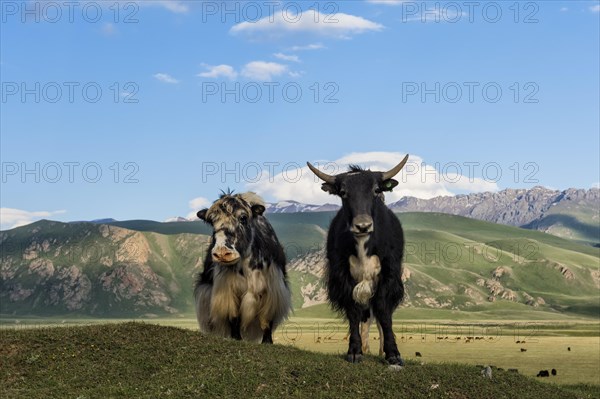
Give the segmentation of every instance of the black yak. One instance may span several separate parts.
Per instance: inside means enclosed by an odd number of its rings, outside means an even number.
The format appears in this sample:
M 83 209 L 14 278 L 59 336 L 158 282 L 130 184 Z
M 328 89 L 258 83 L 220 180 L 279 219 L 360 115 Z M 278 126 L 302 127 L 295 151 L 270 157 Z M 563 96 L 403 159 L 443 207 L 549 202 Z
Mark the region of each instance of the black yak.
M 392 327 L 392 314 L 404 297 L 404 288 L 402 280 L 402 260 L 404 248 L 404 239 L 402 227 L 397 217 L 384 203 L 384 192 L 391 191 L 398 183 L 393 177 L 403 168 L 408 159 L 408 154 L 397 166 L 386 172 L 376 172 L 352 166 L 348 172 L 333 176 L 323 173 L 309 163 L 308 167 L 323 181 L 322 190 L 342 198 L 342 207 L 332 221 L 328 231 L 327 244 L 327 261 L 326 272 L 328 298 L 334 309 L 344 313 L 349 323 L 349 346 L 346 359 L 353 363 L 361 361 L 363 351 L 368 349 L 368 330 L 372 315 L 376 319 L 383 339 L 380 339 L 380 353 L 382 349 L 386 359 L 392 365 L 403 365 L 403 361 L 397 347 Z

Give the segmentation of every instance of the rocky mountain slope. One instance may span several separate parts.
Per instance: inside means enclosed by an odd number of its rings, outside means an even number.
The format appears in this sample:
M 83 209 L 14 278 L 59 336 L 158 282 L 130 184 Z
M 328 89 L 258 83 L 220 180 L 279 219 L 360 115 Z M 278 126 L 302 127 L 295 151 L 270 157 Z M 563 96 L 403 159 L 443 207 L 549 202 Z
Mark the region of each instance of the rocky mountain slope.
M 437 197 L 425 200 L 409 196 L 387 205 L 395 212 L 435 212 L 463 216 L 475 219 L 538 230 L 562 237 L 576 240 L 593 245 L 600 245 L 600 188 L 586 189 L 553 190 L 538 186 L 531 189 L 507 189 L 497 192 L 488 192 L 463 195 Z M 299 213 L 337 211 L 340 205 L 333 204 L 317 205 L 305 204 L 290 200 L 267 204 L 267 213 Z M 168 221 L 187 221 L 187 219 L 179 217 L 166 220 Z
M 490 192 L 433 198 L 426 200 L 410 197 L 406 197 L 399 201 L 389 204 L 390 209 L 399 212 L 438 212 L 458 215 L 491 222 L 536 229 L 564 237 L 585 240 L 596 243 L 600 242 L 600 190 L 596 188 L 587 190 L 581 189 L 553 190 L 538 186 L 531 189 L 508 189 L 495 193 Z
M 335 211 L 339 209 L 339 205 L 326 203 L 322 205 L 306 204 L 301 203 L 296 201 L 289 200 L 287 201 L 282 201 L 275 203 L 267 203 L 266 212 L 269 213 L 285 213 L 308 212 L 320 212 Z
M 395 212 L 435 212 L 462 216 L 485 221 L 533 229 L 591 244 L 600 245 L 600 188 L 587 189 L 552 190 L 539 186 L 530 189 L 506 189 L 495 193 L 489 192 L 450 196 L 441 196 L 426 200 L 408 196 L 387 205 Z M 322 206 L 301 204 L 294 201 L 287 201 L 269 205 L 267 211 L 273 213 L 310 212 L 333 211 L 339 209 L 339 205 L 327 204 Z
M 104 224 L 42 221 L 0 233 L 0 313 L 4 315 L 39 315 L 138 316 L 191 314 L 193 310 L 192 289 L 194 276 L 200 269 L 209 238 L 207 226 L 200 222 L 180 223 L 161 223 L 145 221 L 129 221 Z M 527 309 L 568 314 L 596 316 L 600 310 L 597 293 L 600 288 L 600 249 L 539 232 L 437 213 L 403 213 L 399 215 L 404 227 L 406 239 L 404 279 L 407 293 L 404 306 L 455 311 L 478 311 L 484 309 L 501 312 Z M 324 243 L 326 230 L 334 212 L 273 214 L 269 217 L 286 251 L 295 310 L 326 302 L 326 295 L 322 280 L 325 264 Z
M 69 224 L 47 221 L 40 221 L 30 225 L 0 233 L 0 244 L 2 255 L 0 266 L 0 313 L 37 314 L 57 314 L 72 313 L 94 315 L 166 314 L 177 313 L 190 307 L 192 294 L 190 280 L 201 265 L 200 259 L 208 239 L 207 235 L 181 234 L 170 236 L 149 232 L 134 231 L 110 225 L 87 223 L 75 223 Z

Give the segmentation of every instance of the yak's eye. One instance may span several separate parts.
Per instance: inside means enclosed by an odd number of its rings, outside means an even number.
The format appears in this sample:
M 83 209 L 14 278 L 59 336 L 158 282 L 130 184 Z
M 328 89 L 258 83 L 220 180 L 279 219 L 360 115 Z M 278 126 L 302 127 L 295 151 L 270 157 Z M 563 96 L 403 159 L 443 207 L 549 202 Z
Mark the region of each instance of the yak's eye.
M 346 198 L 347 196 L 347 191 L 343 189 L 342 188 L 339 192 L 339 196 L 343 198 Z
M 239 218 L 240 223 L 244 224 L 245 225 L 247 223 L 248 219 L 249 218 L 245 215 L 241 215 Z
M 374 188 L 374 191 L 375 195 L 378 195 L 382 193 L 382 191 L 378 186 Z

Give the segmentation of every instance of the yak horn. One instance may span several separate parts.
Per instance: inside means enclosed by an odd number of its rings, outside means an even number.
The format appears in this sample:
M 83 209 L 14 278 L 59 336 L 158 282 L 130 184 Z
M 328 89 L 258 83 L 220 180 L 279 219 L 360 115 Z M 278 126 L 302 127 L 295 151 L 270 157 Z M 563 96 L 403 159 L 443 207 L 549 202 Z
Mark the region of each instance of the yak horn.
M 400 171 L 405 165 L 409 157 L 408 153 L 403 160 L 396 166 L 390 170 L 386 172 L 383 173 L 383 181 L 390 179 L 400 172 Z
M 307 165 L 314 174 L 322 180 L 326 182 L 326 183 L 333 184 L 335 181 L 335 176 L 332 176 L 320 171 L 308 162 L 307 161 Z

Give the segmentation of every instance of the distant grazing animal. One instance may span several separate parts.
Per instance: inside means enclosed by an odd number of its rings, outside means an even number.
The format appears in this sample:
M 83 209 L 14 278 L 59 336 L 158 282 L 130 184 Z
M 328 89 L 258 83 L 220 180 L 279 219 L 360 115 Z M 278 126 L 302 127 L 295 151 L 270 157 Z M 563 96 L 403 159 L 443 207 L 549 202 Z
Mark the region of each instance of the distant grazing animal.
M 568 351 L 571 351 L 571 349 L 572 348 L 568 347 Z
M 204 261 L 204 269 L 197 278 L 194 292 L 197 318 L 201 331 L 227 337 L 272 343 L 272 334 L 277 327 L 287 316 L 291 307 L 291 295 L 287 279 L 285 255 L 272 227 L 263 214 L 265 210 L 264 201 L 256 194 L 250 192 L 239 194 L 225 193 L 207 209 L 197 212 L 198 217 L 212 226 L 213 230 L 212 239 Z
M 520 348 L 521 353 L 522 352 L 526 352 L 528 350 L 524 348 Z
M 486 378 L 492 379 L 492 370 L 491 366 L 486 366 L 481 372 L 482 375 Z
M 422 357 L 422 354 L 420 352 L 416 352 L 415 355 L 417 357 Z
M 551 371 L 552 376 L 556 376 L 557 374 L 557 370 L 553 368 Z
M 537 377 L 549 377 L 550 374 L 548 370 L 540 370 L 538 374 L 537 373 Z
M 332 221 L 328 231 L 326 272 L 328 299 L 334 309 L 344 313 L 349 323 L 349 347 L 346 359 L 354 363 L 361 361 L 363 352 L 368 350 L 368 332 L 372 317 L 376 319 L 382 337 L 379 350 L 385 352 L 385 358 L 391 365 L 403 365 L 403 361 L 397 347 L 392 327 L 392 314 L 404 297 L 404 286 L 402 280 L 402 260 L 404 248 L 404 239 L 402 227 L 397 217 L 384 203 L 384 192 L 391 191 L 398 183 L 393 177 L 401 171 L 408 159 L 408 154 L 398 165 L 386 172 L 375 172 L 350 165 L 350 171 L 333 176 L 323 173 L 307 162 L 308 167 L 323 181 L 322 190 L 342 198 L 342 207 Z

